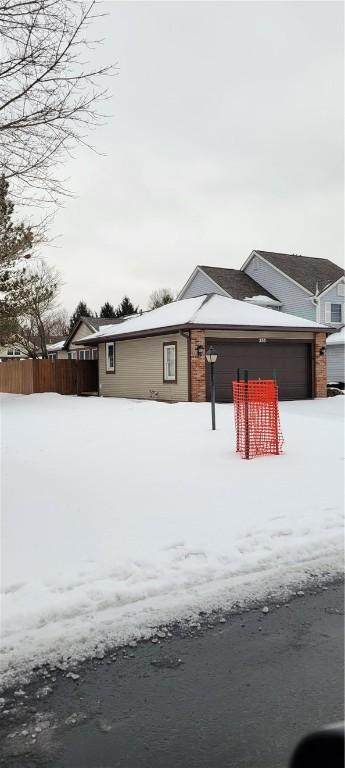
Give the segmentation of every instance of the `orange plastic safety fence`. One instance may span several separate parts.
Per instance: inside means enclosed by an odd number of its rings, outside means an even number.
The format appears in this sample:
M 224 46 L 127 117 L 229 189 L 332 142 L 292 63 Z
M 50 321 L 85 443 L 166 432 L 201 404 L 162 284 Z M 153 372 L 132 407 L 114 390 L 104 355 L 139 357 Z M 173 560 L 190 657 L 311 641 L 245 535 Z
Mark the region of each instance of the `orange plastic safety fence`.
M 236 449 L 242 457 L 248 459 L 263 455 L 278 454 L 282 453 L 283 439 L 280 424 L 278 402 L 278 388 L 275 380 L 251 380 L 247 381 L 233 381 L 233 393 L 236 436 Z

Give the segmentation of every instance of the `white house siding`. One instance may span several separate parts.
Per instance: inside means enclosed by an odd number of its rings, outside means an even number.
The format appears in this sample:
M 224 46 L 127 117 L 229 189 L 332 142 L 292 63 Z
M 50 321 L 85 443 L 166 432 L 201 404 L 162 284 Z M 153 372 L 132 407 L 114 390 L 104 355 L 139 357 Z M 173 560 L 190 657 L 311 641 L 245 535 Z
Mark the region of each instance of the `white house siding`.
M 170 401 L 188 401 L 188 348 L 187 339 L 179 334 L 173 335 L 159 336 L 115 342 L 115 351 L 116 373 L 106 373 L 105 358 L 105 344 L 99 344 L 99 375 L 100 395 L 145 399 L 154 399 Z M 163 383 L 163 346 L 165 342 L 177 342 L 177 383 Z
M 327 379 L 328 383 L 344 383 L 345 375 L 344 369 L 345 367 L 345 357 L 344 350 L 345 348 L 343 344 L 331 345 L 326 347 L 327 365 Z
M 209 279 L 209 277 L 199 270 L 198 270 L 193 279 L 187 288 L 179 295 L 179 299 L 186 299 L 195 297 L 206 294 L 212 293 L 216 293 L 224 296 L 228 296 L 228 294 Z
M 28 356 L 26 351 L 22 348 L 20 344 L 16 344 L 15 343 L 8 345 L 0 346 L 0 359 L 2 358 L 6 359 L 8 357 L 9 360 L 17 360 L 23 358 L 27 358 Z M 9 349 L 15 349 L 13 348 L 19 349 L 21 353 L 20 355 L 9 355 L 8 353 Z
M 334 286 L 322 296 L 320 298 L 320 315 L 318 319 L 319 322 L 322 323 L 326 322 L 325 307 L 326 302 L 338 304 L 342 304 L 342 323 L 345 323 L 345 297 L 338 295 L 337 289 L 339 284 Z
M 261 258 L 255 255 L 246 267 L 244 271 L 278 299 L 282 302 L 281 311 L 311 320 L 316 320 L 316 311 L 311 299 L 311 295 L 305 292 Z

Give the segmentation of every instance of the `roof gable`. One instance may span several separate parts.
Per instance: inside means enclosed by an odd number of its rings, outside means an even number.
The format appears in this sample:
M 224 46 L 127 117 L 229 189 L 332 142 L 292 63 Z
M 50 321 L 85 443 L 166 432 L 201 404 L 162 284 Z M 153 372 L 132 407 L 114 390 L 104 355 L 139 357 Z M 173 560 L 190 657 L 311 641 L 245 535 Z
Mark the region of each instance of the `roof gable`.
M 281 272 L 315 296 L 316 290 L 320 293 L 337 281 L 345 274 L 343 269 L 328 259 L 309 257 L 297 254 L 290 254 L 264 251 L 255 249 L 243 266 L 242 269 L 246 266 L 250 258 L 256 254 L 264 259 Z
M 64 348 L 67 348 L 68 344 L 71 343 L 81 324 L 84 323 L 89 329 L 91 333 L 99 331 L 102 326 L 110 325 L 114 325 L 118 323 L 123 322 L 123 318 L 111 318 L 91 317 L 81 316 L 78 320 L 65 341 Z
M 240 270 L 227 268 L 222 268 L 204 265 L 199 267 L 202 271 L 216 283 L 220 287 L 227 292 L 230 297 L 238 300 L 242 300 L 263 294 L 271 299 L 277 300 L 275 296 L 266 290 L 252 278 L 244 272 Z

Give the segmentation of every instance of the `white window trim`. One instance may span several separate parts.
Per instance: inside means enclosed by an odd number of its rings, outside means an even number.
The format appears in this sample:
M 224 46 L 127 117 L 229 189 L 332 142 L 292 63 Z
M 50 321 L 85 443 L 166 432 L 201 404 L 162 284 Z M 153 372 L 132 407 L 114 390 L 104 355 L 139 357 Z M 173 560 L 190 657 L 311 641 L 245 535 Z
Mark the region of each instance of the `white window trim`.
M 327 301 L 329 302 L 324 302 L 324 322 L 328 324 L 334 324 L 338 325 L 342 323 L 344 320 L 344 305 L 342 302 L 338 301 Z M 331 316 L 331 305 L 334 304 L 341 306 L 341 319 L 338 321 L 332 321 Z
M 163 348 L 163 383 L 177 383 L 177 346 L 176 342 L 170 344 L 168 343 L 164 343 Z M 168 370 L 168 366 L 167 353 L 169 349 L 174 349 L 174 374 L 169 376 Z
M 115 342 L 106 342 L 105 346 L 106 368 L 106 373 L 115 373 L 116 366 L 115 351 Z M 113 364 L 111 367 L 109 364 L 108 350 L 111 346 L 113 349 Z
M 86 359 L 87 361 L 92 359 L 91 352 L 91 351 L 89 348 L 87 349 L 84 348 L 79 350 L 79 360 L 85 361 Z M 84 357 L 80 357 L 81 353 L 84 353 L 87 352 L 90 354 L 90 357 L 86 358 Z

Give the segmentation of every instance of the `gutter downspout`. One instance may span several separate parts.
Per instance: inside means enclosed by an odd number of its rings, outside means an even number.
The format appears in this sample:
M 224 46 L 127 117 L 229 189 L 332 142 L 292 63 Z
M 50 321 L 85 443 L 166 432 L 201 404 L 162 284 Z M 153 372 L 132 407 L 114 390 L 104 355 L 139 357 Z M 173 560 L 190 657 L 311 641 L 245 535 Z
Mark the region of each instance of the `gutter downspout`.
M 191 332 L 189 331 L 180 331 L 180 335 L 187 339 L 187 343 L 188 373 L 188 402 L 191 402 Z

